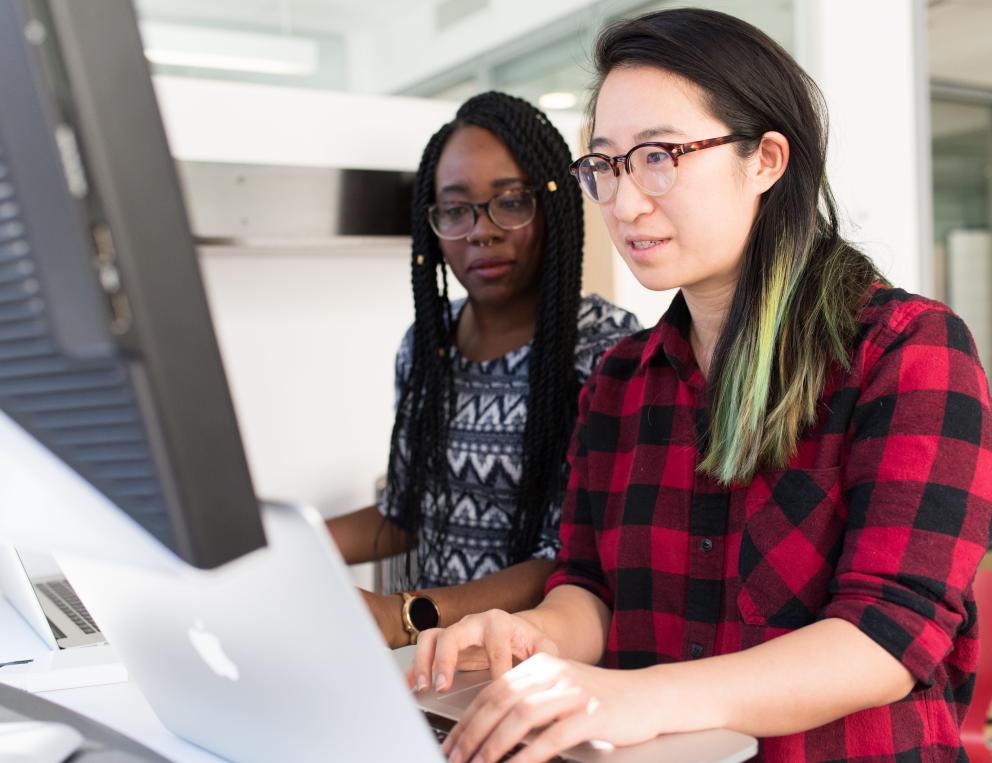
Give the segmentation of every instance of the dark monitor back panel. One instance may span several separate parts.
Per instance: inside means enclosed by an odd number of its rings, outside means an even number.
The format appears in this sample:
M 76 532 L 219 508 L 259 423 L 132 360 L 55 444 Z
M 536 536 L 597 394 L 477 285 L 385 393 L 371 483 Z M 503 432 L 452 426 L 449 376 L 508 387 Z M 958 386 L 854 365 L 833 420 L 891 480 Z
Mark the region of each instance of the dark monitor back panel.
M 258 509 L 206 301 L 189 226 L 129 0 L 0 0 L 0 409 L 165 545 L 196 567 L 214 567 L 265 544 Z

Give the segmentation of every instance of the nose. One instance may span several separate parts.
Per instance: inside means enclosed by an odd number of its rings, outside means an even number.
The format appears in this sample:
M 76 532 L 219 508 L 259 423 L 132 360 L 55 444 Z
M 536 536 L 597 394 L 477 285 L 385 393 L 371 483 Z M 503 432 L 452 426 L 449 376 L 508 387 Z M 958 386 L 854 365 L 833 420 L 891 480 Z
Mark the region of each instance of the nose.
M 639 189 L 627 172 L 621 169 L 618 181 L 618 186 L 612 204 L 612 213 L 617 220 L 624 223 L 631 223 L 643 214 L 649 214 L 654 208 L 654 202 L 652 198 Z
M 476 207 L 475 223 L 467 238 L 470 242 L 484 240 L 482 241 L 502 239 L 503 230 L 496 225 L 490 217 L 486 208 Z

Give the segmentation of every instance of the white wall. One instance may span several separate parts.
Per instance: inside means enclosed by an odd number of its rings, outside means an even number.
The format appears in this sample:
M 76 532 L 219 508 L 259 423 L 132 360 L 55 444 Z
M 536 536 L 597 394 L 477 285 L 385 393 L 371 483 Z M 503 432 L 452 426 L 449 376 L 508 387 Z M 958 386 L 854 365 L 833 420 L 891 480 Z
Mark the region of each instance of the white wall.
M 310 253 L 269 252 L 249 253 L 209 248 L 201 253 L 202 269 L 255 484 L 260 495 L 309 501 L 328 516 L 370 504 L 374 479 L 385 470 L 393 400 L 393 355 L 412 314 L 407 242 L 397 244 Z

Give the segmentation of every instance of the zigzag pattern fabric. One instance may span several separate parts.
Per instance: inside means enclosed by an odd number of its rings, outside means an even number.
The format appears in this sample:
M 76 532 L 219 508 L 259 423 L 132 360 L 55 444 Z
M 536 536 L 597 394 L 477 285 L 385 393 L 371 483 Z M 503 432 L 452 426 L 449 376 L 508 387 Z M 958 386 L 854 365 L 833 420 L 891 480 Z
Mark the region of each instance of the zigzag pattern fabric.
M 501 357 L 480 363 L 467 360 L 453 346 L 455 415 L 450 427 L 448 454 L 450 491 L 455 507 L 448 525 L 443 565 L 429 559 L 417 578 L 417 588 L 448 586 L 473 580 L 507 567 L 508 535 L 517 506 L 522 461 L 523 439 L 529 393 L 529 364 L 531 344 L 527 344 Z M 580 301 L 575 366 L 580 382 L 584 383 L 605 352 L 622 338 L 640 329 L 638 318 L 597 295 L 589 295 Z M 560 498 L 547 512 L 540 543 L 533 558 L 554 559 L 560 546 L 558 530 L 561 514 Z M 413 327 L 405 334 L 396 358 L 397 398 L 409 371 L 412 354 Z M 406 524 L 390 497 L 400 492 L 395 485 L 386 485 L 379 510 L 402 526 Z M 418 558 L 423 559 L 436 528 L 427 511 L 418 540 Z M 409 444 L 401 433 L 399 446 L 401 472 Z M 451 306 L 457 316 L 466 301 L 462 299 Z M 567 482 L 567 464 L 563 464 L 562 486 Z M 434 506 L 432 497 L 427 497 L 424 506 Z

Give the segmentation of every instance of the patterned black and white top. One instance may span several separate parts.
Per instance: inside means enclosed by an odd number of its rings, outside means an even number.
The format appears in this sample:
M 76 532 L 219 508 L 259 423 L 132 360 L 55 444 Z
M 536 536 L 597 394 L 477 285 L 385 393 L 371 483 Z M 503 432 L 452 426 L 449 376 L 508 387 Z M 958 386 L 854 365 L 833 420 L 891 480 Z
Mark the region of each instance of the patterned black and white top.
M 529 342 L 501 357 L 483 362 L 469 361 L 453 347 L 455 414 L 450 430 L 448 452 L 450 491 L 456 507 L 448 523 L 443 566 L 431 558 L 420 566 L 417 589 L 453 585 L 477 579 L 508 566 L 507 549 L 513 514 L 517 507 L 529 386 L 529 362 L 531 346 Z M 606 351 L 624 337 L 641 329 L 637 317 L 595 294 L 582 298 L 579 309 L 575 366 L 580 382 L 584 383 Z M 558 530 L 561 515 L 560 498 L 547 513 L 544 529 L 533 558 L 554 559 L 560 546 Z M 408 329 L 396 357 L 396 381 L 397 399 L 410 370 L 414 329 Z M 407 526 L 394 499 L 400 492 L 394 485 L 387 485 L 378 509 L 402 527 Z M 418 538 L 418 557 L 423 560 L 435 529 L 429 510 L 423 521 Z M 457 317 L 466 300 L 460 300 L 451 306 Z M 406 442 L 400 434 L 401 474 Z

